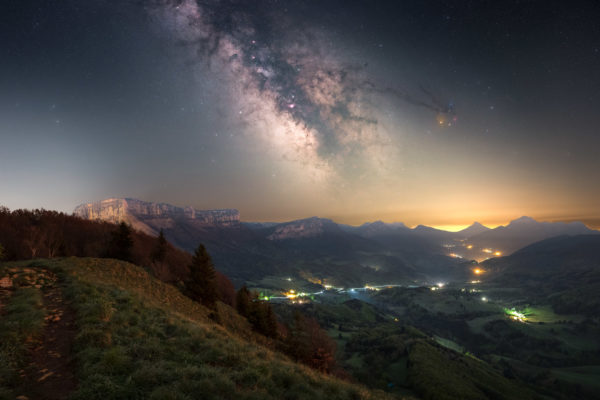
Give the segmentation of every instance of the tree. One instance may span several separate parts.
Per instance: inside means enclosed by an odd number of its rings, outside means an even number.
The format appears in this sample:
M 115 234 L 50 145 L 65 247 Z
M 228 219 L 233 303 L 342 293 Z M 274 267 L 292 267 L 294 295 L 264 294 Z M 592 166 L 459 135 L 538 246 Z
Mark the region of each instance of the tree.
M 165 237 L 162 229 L 161 229 L 154 249 L 151 257 L 153 262 L 163 263 L 166 257 L 167 252 L 168 248 L 168 243 Z
M 46 232 L 43 241 L 44 246 L 46 249 L 48 258 L 53 258 L 57 256 L 63 255 L 66 246 L 64 242 L 64 220 L 60 214 L 53 212 L 48 212 L 49 215 L 42 222 L 43 230 Z
M 0 246 L 0 261 L 2 261 L 3 260 L 5 256 L 5 252 L 4 248 L 1 243 Z
M 309 338 L 305 328 L 306 326 L 306 321 L 304 317 L 297 309 L 294 314 L 294 319 L 293 324 L 289 327 L 287 336 L 285 342 L 285 352 L 296 360 L 306 362 L 309 358 Z
M 278 336 L 278 324 L 277 319 L 273 311 L 271 306 L 268 302 L 260 300 L 256 292 L 250 292 L 245 285 L 236 292 L 236 308 L 239 314 L 247 318 L 254 330 L 268 337 L 275 338 Z
M 284 351 L 295 359 L 316 369 L 322 372 L 329 373 L 333 372 L 336 368 L 335 353 L 335 343 L 319 325 L 315 319 L 311 318 L 306 318 L 297 311 L 294 316 L 294 323 L 289 329 L 288 335 L 285 341 Z
M 186 288 L 191 298 L 201 303 L 210 308 L 216 308 L 216 301 L 218 298 L 218 294 L 216 278 L 216 273 L 213 262 L 204 245 L 200 244 L 196 250 L 189 268 L 190 272 L 189 279 L 186 284 Z
M 250 302 L 251 294 L 245 285 L 239 289 L 236 294 L 236 308 L 239 314 L 247 318 L 249 316 L 251 303 Z
M 111 240 L 109 244 L 108 255 L 109 257 L 125 261 L 131 261 L 131 251 L 133 246 L 133 242 L 131 229 L 129 225 L 124 222 L 121 222 L 116 230 L 111 233 Z
M 42 230 L 39 226 L 31 226 L 29 230 L 23 243 L 26 245 L 30 252 L 30 258 L 35 258 L 39 254 L 40 250 L 43 246 L 43 243 L 46 236 L 46 232 Z
M 264 332 L 265 336 L 269 337 L 274 338 L 278 337 L 279 331 L 278 326 L 278 322 L 275 314 L 272 309 L 271 305 L 265 301 L 266 311 L 265 330 Z

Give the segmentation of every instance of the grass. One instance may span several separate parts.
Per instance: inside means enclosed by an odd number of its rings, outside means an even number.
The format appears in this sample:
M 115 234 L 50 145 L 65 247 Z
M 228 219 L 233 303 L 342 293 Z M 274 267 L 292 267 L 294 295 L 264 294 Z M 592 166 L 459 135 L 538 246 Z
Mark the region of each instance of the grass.
M 34 288 L 21 288 L 16 290 L 8 300 L 3 310 L 4 315 L 0 316 L 0 399 L 14 399 L 15 395 L 11 391 L 20 379 L 18 371 L 25 365 L 28 345 L 42 332 L 44 320 L 44 312 L 42 308 L 42 301 L 41 290 Z
M 79 386 L 72 399 L 189 399 L 193 398 L 214 399 L 232 398 L 239 399 L 384 399 L 386 395 L 320 373 L 290 361 L 287 357 L 266 348 L 254 336 L 249 339 L 242 334 L 244 324 L 228 314 L 224 317 L 224 326 L 215 324 L 208 316 L 208 310 L 179 293 L 175 288 L 152 278 L 144 270 L 133 265 L 112 260 L 82 259 L 71 258 L 37 263 L 47 266 L 60 275 L 66 284 L 66 296 L 72 301 L 77 315 L 78 333 L 74 343 L 78 367 Z M 228 307 L 222 306 L 219 313 L 228 313 Z
M 600 366 L 586 366 L 584 367 L 556 368 L 551 370 L 551 373 L 560 379 L 587 387 L 594 390 L 598 393 L 600 390 L 600 382 L 597 377 L 600 376 Z
M 411 366 L 409 370 L 409 380 L 419 394 L 423 399 L 450 400 L 459 398 L 464 400 L 495 399 L 517 399 L 522 400 L 536 398 L 534 394 L 523 386 L 505 378 L 493 369 L 478 360 L 468 357 L 461 356 L 451 350 L 440 349 L 425 341 L 420 341 L 413 345 L 409 353 L 409 362 Z
M 451 349 L 459 353 L 464 353 L 464 348 L 455 342 L 451 340 L 443 338 L 438 336 L 434 336 L 434 340 L 440 345 L 447 348 Z

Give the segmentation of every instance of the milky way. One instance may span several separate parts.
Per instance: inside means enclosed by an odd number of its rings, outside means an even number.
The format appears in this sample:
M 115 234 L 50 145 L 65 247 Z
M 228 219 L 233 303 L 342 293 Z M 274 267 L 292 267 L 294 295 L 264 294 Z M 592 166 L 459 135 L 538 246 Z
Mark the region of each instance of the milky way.
M 395 156 L 393 133 L 380 122 L 381 111 L 377 105 L 377 97 L 392 96 L 443 115 L 453 111 L 437 103 L 432 94 L 425 92 L 429 99 L 421 100 L 396 88 L 379 88 L 366 73 L 364 66 L 343 62 L 328 43 L 327 31 L 306 25 L 296 26 L 280 12 L 269 11 L 269 2 L 205 1 L 181 0 L 155 3 L 149 9 L 159 22 L 167 26 L 184 47 L 188 48 L 188 60 L 209 71 L 209 75 L 221 81 L 229 94 L 231 115 L 243 121 L 246 125 L 243 132 L 253 134 L 267 145 L 270 150 L 291 161 L 301 163 L 317 178 L 339 177 L 358 163 L 364 168 L 386 169 L 386 160 Z

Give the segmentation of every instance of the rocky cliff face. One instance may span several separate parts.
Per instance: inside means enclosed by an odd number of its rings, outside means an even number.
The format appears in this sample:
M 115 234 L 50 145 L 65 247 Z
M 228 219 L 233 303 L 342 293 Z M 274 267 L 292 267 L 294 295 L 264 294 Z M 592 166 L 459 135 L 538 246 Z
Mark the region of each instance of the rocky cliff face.
M 131 224 L 134 228 L 150 234 L 156 234 L 161 229 L 172 228 L 181 221 L 199 228 L 204 227 L 230 227 L 239 225 L 240 221 L 239 211 L 234 209 L 210 210 L 197 210 L 191 207 L 178 207 L 168 204 L 147 202 L 135 199 L 125 198 L 113 198 L 96 202 L 79 205 L 74 211 L 74 215 L 85 219 L 105 221 L 115 223 L 123 221 Z

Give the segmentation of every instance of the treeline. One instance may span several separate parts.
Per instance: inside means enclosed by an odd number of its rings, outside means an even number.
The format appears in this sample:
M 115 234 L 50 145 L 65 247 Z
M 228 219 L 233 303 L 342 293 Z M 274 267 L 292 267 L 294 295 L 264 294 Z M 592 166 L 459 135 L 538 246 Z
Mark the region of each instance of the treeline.
M 276 317 L 270 305 L 267 301 L 261 301 L 257 293 L 249 291 L 245 285 L 237 291 L 236 298 L 236 308 L 239 314 L 247 318 L 254 330 L 270 338 L 278 338 L 283 331 L 279 325 Z
M 23 260 L 37 258 L 48 258 L 72 256 L 79 257 L 114 258 L 128 261 L 145 268 L 159 279 L 166 282 L 182 284 L 189 281 L 192 255 L 176 248 L 166 241 L 162 235 L 157 238 L 135 230 L 123 223 L 119 225 L 106 222 L 84 220 L 78 217 L 59 212 L 40 209 L 32 210 L 11 210 L 0 206 L 0 247 L 4 260 Z M 215 270 L 216 297 L 225 303 L 234 306 L 235 290 L 229 278 Z
M 237 291 L 236 298 L 236 307 L 239 314 L 247 318 L 254 330 L 274 340 L 274 346 L 279 350 L 288 355 L 296 361 L 303 363 L 322 372 L 342 375 L 337 365 L 335 357 L 336 348 L 335 343 L 319 325 L 315 318 L 308 318 L 296 311 L 294 315 L 294 321 L 289 325 L 283 325 L 279 323 L 269 302 L 260 300 L 258 294 L 250 291 L 244 286 Z

